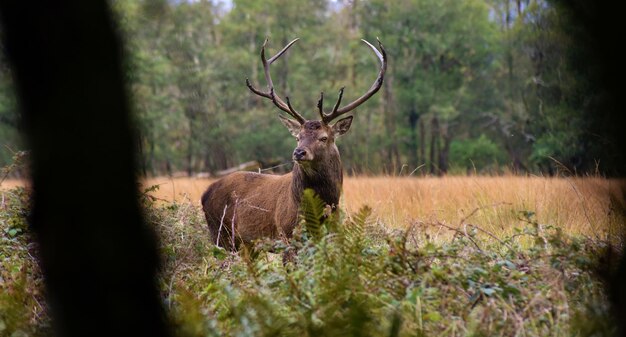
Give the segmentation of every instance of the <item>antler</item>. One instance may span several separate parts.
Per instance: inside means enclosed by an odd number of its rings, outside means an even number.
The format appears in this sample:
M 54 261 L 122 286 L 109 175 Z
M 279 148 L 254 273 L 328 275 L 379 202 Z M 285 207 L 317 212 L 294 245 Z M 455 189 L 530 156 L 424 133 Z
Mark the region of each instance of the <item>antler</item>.
M 330 113 L 324 113 L 322 108 L 323 98 L 323 92 L 318 103 L 319 114 L 320 114 L 323 123 L 327 124 L 339 116 L 351 111 L 366 101 L 380 89 L 382 85 L 387 66 L 387 61 L 386 52 L 381 42 L 377 39 L 380 48 L 380 52 L 371 44 L 367 41 L 363 39 L 361 40 L 368 45 L 374 52 L 381 62 L 381 67 L 379 71 L 378 76 L 368 91 L 363 95 L 354 101 L 341 108 L 339 108 L 342 99 L 344 88 L 342 87 L 339 92 L 338 100 Z
M 246 84 L 252 92 L 260 96 L 270 99 L 277 107 L 286 112 L 297 120 L 302 124 L 305 122 L 305 119 L 296 111 L 292 107 L 288 97 L 286 97 L 286 103 L 275 93 L 273 83 L 271 78 L 269 66 L 289 49 L 293 44 L 299 40 L 299 37 L 289 43 L 274 56 L 267 60 L 265 56 L 265 48 L 268 41 L 266 37 L 261 50 L 261 59 L 263 64 L 265 76 L 268 86 L 270 92 L 263 92 L 253 87 L 248 79 L 246 79 Z

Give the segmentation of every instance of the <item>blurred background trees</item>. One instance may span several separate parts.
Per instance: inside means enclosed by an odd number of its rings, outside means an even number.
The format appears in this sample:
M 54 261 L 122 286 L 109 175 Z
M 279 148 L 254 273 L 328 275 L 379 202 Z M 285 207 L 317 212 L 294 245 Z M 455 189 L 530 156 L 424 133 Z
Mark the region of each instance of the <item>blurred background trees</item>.
M 295 143 L 276 118 L 278 111 L 271 103 L 249 93 L 244 80 L 248 78 L 259 87 L 266 86 L 258 53 L 265 37 L 270 37 L 269 53 L 273 54 L 296 36 L 302 39 L 271 68 L 278 93 L 289 97 L 296 108 L 310 118 L 316 118 L 315 106 L 321 90 L 325 92 L 326 103 L 335 101 L 339 88 L 346 86 L 344 101 L 351 101 L 367 90 L 377 73 L 377 60 L 359 38 L 374 42 L 378 36 L 388 52 L 390 61 L 384 88 L 372 100 L 355 111 L 355 127 L 339 143 L 347 173 L 430 174 L 502 173 L 506 172 L 552 174 L 562 169 L 577 173 L 619 174 L 617 146 L 597 130 L 613 127 L 596 118 L 592 124 L 588 118 L 604 111 L 602 90 L 589 84 L 595 75 L 584 63 L 589 59 L 580 32 L 571 24 L 569 13 L 555 0 L 346 0 L 342 1 L 318 0 L 147 1 L 115 0 L 114 4 L 128 48 L 127 72 L 139 129 L 140 167 L 146 175 L 213 173 L 253 159 L 265 167 L 288 162 Z M 13 151 L 22 150 L 10 76 L 6 67 L 0 61 L 0 166 L 10 161 Z

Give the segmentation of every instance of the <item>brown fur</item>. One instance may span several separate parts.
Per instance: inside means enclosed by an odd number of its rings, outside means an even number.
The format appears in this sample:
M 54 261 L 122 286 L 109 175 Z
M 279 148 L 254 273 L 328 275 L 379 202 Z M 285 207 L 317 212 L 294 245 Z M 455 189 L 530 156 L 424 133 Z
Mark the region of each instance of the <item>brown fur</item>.
M 235 172 L 213 183 L 203 195 L 201 201 L 210 232 L 212 241 L 222 247 L 229 248 L 237 247 L 240 243 L 249 244 L 253 241 L 264 237 L 273 238 L 290 238 L 297 223 L 299 206 L 302 194 L 305 189 L 310 188 L 328 205 L 335 209 L 339 201 L 343 179 L 341 162 L 334 139 L 349 129 L 352 116 L 339 121 L 331 127 L 318 121 L 307 121 L 302 126 L 284 118 L 283 122 L 299 140 L 297 150 L 306 151 L 306 157 L 295 161 L 293 172 L 281 176 L 246 172 Z

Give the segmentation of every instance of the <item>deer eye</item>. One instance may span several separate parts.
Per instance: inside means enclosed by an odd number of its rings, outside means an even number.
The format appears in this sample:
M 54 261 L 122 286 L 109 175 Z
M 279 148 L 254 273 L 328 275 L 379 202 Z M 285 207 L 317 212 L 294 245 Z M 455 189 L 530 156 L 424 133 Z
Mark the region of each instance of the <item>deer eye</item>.
M 319 141 L 326 142 L 328 138 L 327 137 L 323 137 L 319 139 Z

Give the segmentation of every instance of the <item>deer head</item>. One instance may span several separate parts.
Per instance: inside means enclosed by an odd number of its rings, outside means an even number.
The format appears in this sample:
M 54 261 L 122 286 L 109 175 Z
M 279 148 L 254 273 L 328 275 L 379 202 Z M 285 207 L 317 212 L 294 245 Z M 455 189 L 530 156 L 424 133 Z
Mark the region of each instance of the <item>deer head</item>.
M 292 107 L 289 97 L 286 97 L 286 102 L 275 92 L 270 73 L 270 65 L 286 52 L 299 39 L 295 38 L 274 56 L 267 60 L 265 56 L 265 48 L 269 39 L 266 39 L 261 50 L 261 58 L 269 91 L 263 92 L 253 87 L 248 79 L 245 80 L 248 87 L 255 94 L 269 99 L 280 109 L 295 119 L 289 119 L 279 114 L 282 122 L 296 139 L 298 144 L 293 153 L 293 161 L 306 168 L 314 168 L 320 163 L 326 163 L 329 156 L 339 157 L 339 153 L 335 144 L 335 139 L 349 131 L 353 117 L 351 116 L 338 120 L 335 124 L 330 124 L 334 119 L 353 110 L 366 101 L 378 91 L 382 85 L 387 66 L 387 56 L 382 44 L 378 39 L 380 52 L 371 44 L 365 40 L 361 40 L 372 49 L 380 61 L 381 65 L 377 78 L 367 92 L 352 102 L 340 108 L 344 88 L 340 89 L 338 99 L 331 111 L 325 112 L 323 106 L 323 91 L 317 104 L 320 120 L 307 120 Z

